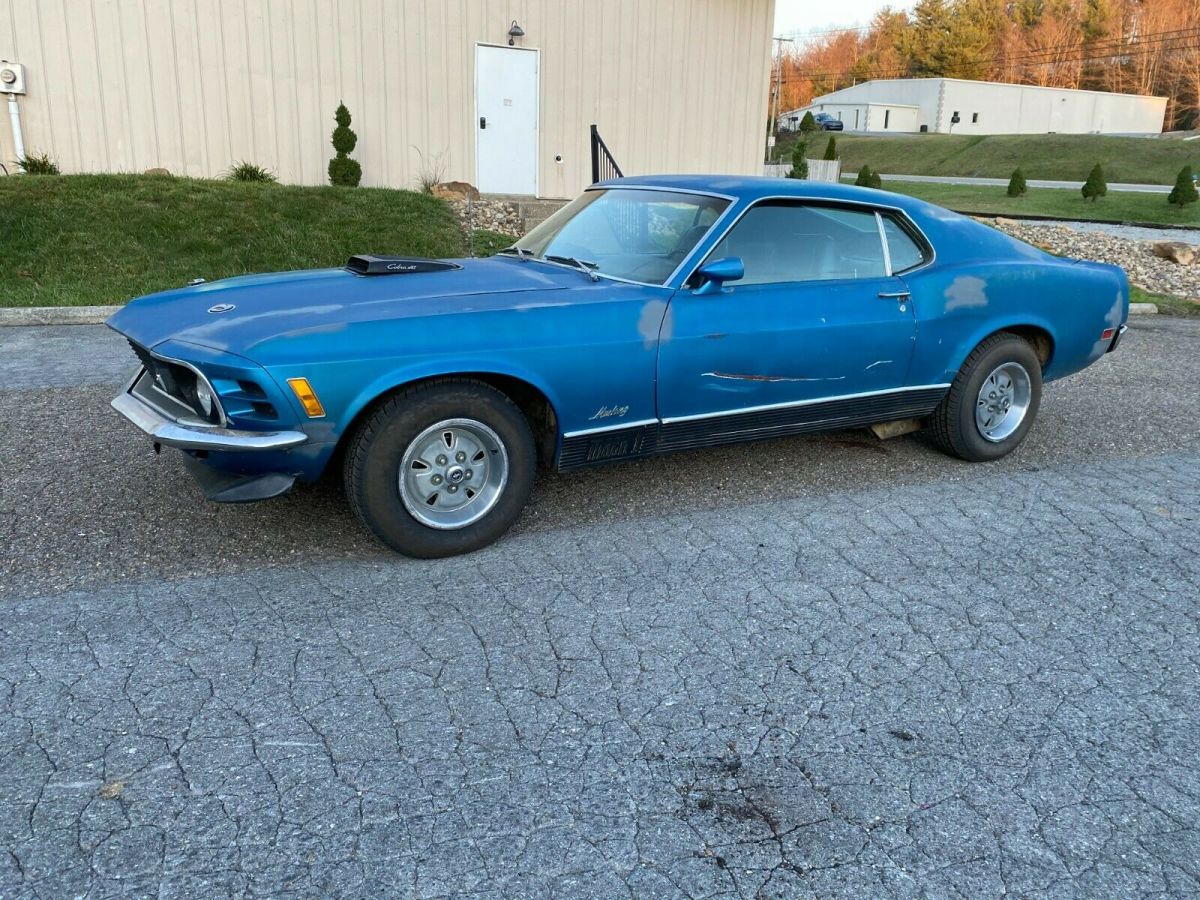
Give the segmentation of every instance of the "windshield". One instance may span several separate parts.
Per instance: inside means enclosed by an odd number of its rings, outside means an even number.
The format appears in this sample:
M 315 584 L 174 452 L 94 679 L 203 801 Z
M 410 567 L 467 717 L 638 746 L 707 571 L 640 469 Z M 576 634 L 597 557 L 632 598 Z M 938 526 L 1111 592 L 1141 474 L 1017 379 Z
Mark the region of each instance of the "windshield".
M 651 284 L 663 284 L 726 208 L 729 202 L 721 198 L 667 191 L 613 188 L 587 191 L 537 227 L 506 252 L 543 259 L 619 278 Z

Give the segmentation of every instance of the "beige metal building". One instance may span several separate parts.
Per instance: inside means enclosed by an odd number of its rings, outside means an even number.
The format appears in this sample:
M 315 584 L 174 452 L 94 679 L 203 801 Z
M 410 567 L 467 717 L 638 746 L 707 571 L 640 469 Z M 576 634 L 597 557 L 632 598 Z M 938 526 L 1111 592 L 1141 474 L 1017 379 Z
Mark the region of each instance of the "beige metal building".
M 364 184 L 414 188 L 424 171 L 441 169 L 442 180 L 467 180 L 489 193 L 571 197 L 590 181 L 589 126 L 594 122 L 624 172 L 759 172 L 767 107 L 773 0 L 0 0 L 0 58 L 22 66 L 25 92 L 16 96 L 20 130 L 27 153 L 48 152 L 66 172 L 166 169 L 175 174 L 214 178 L 242 159 L 271 168 L 284 183 L 325 184 L 334 109 L 343 100 L 352 114 Z M 0 159 L 14 160 L 14 122 L 0 120 Z

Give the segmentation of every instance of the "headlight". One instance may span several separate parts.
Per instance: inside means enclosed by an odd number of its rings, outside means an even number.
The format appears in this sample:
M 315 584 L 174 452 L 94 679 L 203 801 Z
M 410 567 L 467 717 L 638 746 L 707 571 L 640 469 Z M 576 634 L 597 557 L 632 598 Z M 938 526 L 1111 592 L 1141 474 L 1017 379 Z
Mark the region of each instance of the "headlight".
M 195 390 L 197 399 L 203 414 L 206 418 L 211 418 L 214 406 L 214 397 L 212 392 L 205 381 L 198 378 L 196 382 Z

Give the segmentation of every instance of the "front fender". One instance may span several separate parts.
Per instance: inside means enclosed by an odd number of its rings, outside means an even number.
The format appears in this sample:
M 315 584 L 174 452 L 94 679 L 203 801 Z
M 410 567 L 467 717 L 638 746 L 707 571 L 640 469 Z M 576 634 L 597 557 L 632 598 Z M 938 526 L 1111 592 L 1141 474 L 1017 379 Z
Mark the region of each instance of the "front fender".
M 388 368 L 363 383 L 360 372 L 339 374 L 332 367 L 310 379 L 321 387 L 319 394 L 329 413 L 327 421 L 310 420 L 308 431 L 320 433 L 320 440 L 338 442 L 362 412 L 379 397 L 405 385 L 431 378 L 470 375 L 493 375 L 516 379 L 531 385 L 544 395 L 557 415 L 562 406 L 558 393 L 537 373 L 511 360 L 483 355 L 452 359 L 424 360 Z M 283 383 L 292 374 L 272 371 L 272 375 Z

